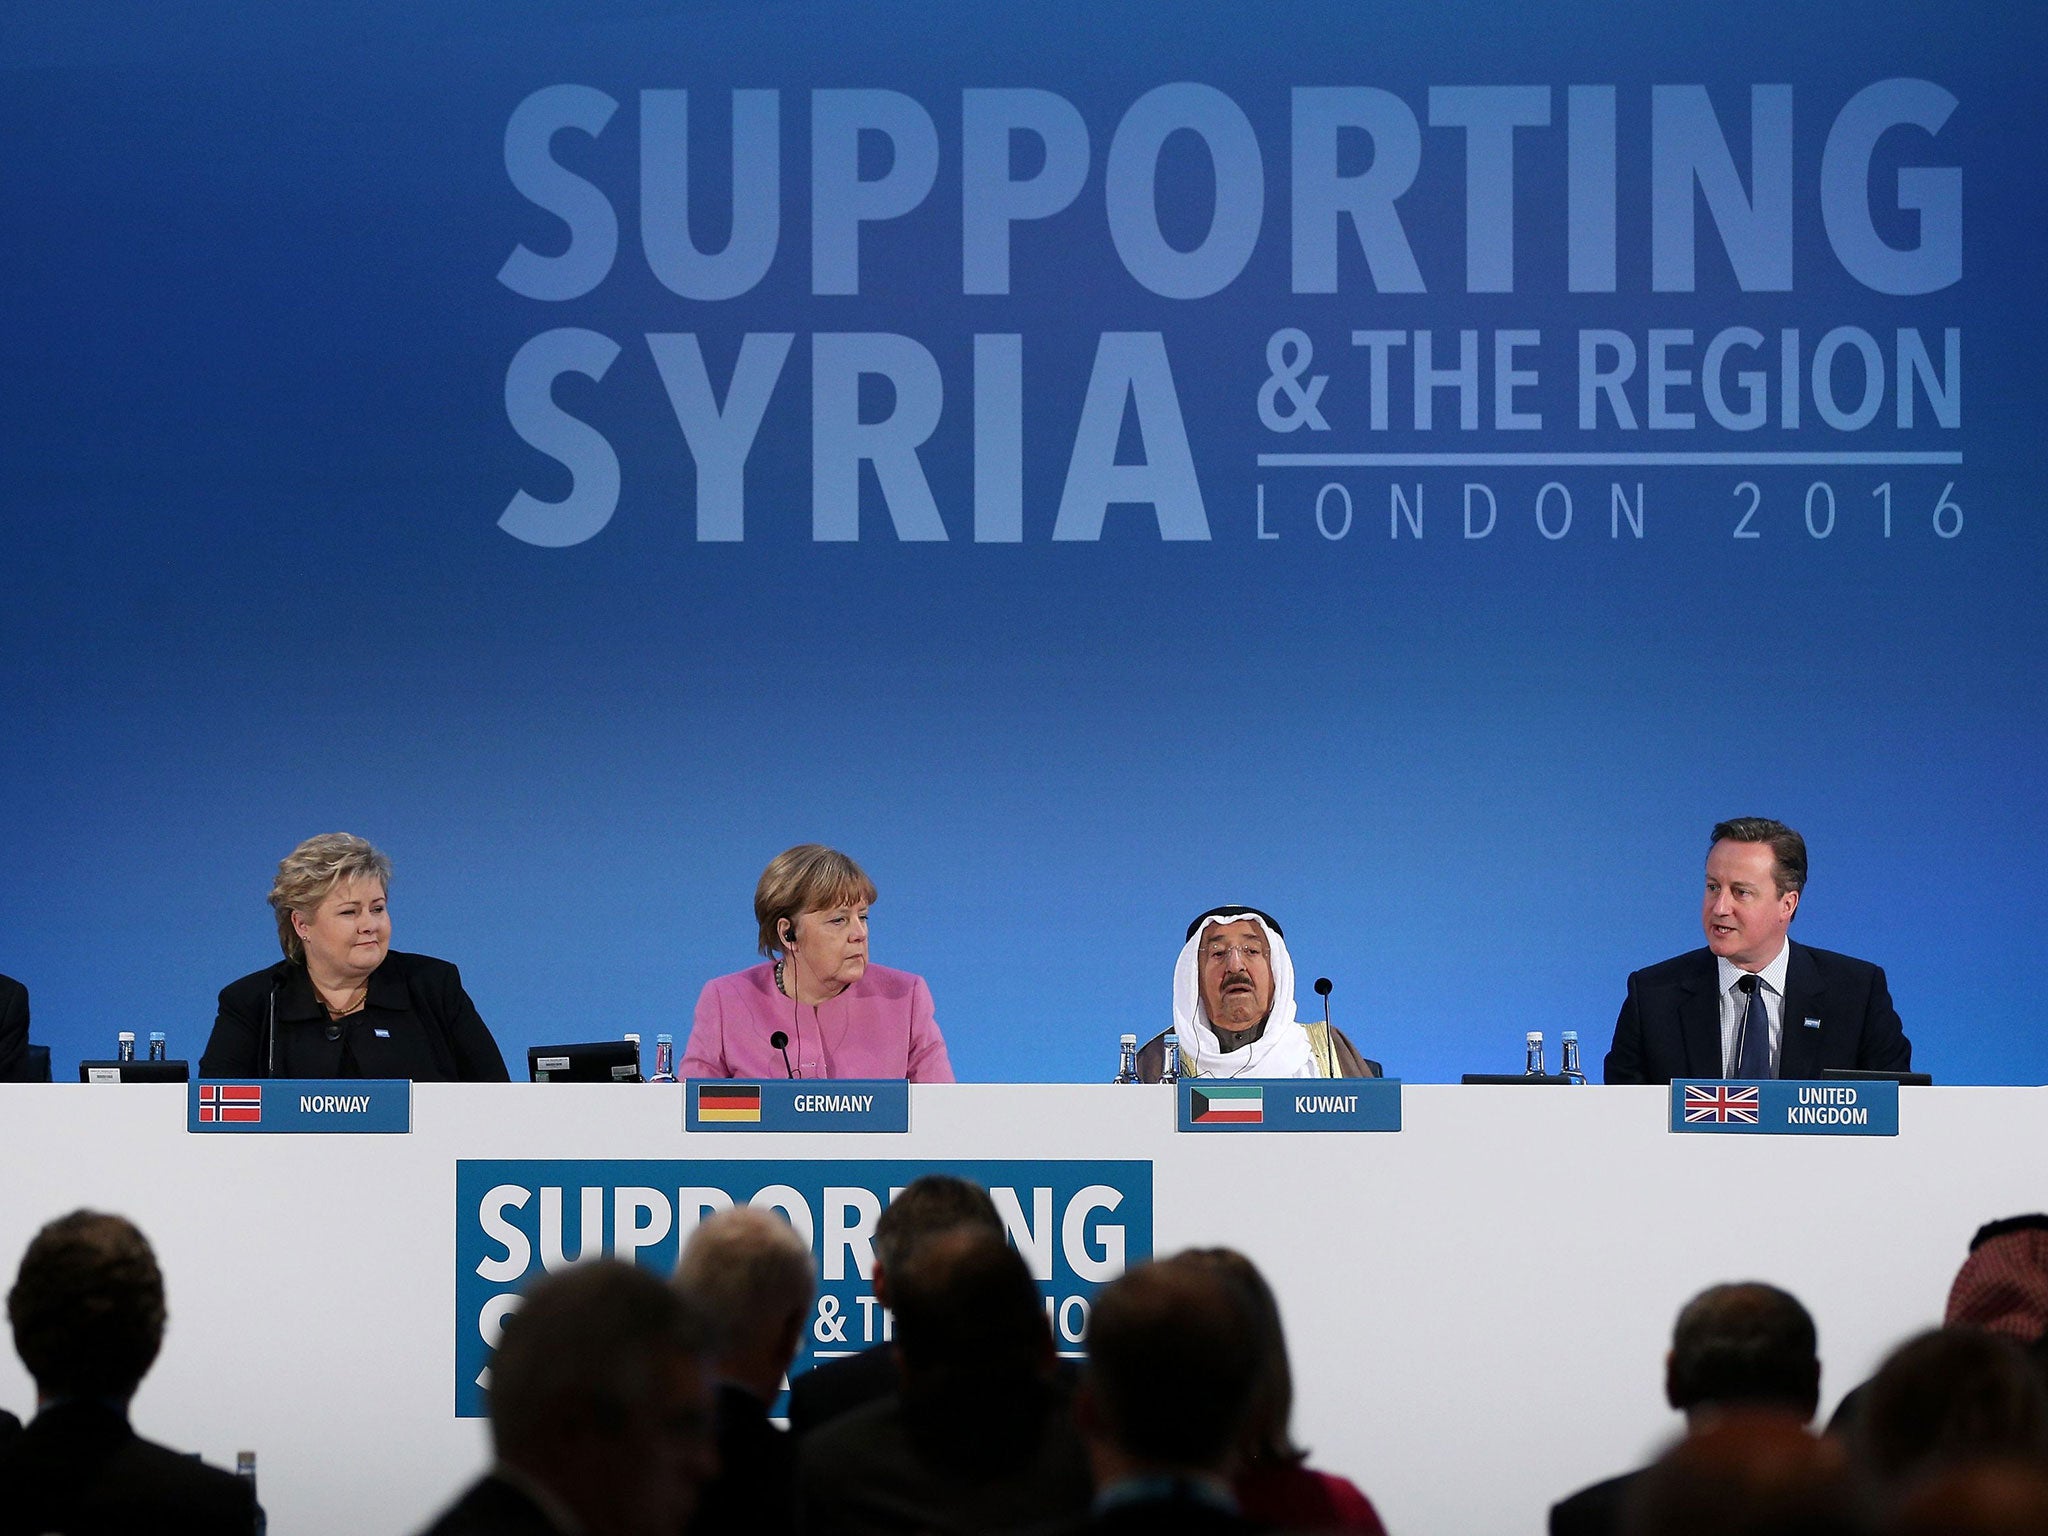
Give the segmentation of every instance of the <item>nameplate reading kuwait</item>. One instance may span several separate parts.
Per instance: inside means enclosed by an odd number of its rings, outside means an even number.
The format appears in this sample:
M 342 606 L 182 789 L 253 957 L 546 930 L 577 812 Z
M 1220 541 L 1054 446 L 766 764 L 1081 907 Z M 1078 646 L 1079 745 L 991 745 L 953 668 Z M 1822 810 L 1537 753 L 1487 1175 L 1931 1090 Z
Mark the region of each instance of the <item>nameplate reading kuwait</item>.
M 908 1083 L 901 1080 L 770 1080 L 758 1081 L 691 1080 L 685 1087 L 685 1128 L 689 1131 L 725 1132 L 902 1133 L 908 1132 Z
M 1853 1082 L 1795 1080 L 1750 1082 L 1675 1080 L 1671 1085 L 1670 1128 L 1674 1133 L 1897 1136 L 1898 1132 L 1898 1083 L 1889 1081 L 1865 1080 Z
M 1181 1131 L 1317 1131 L 1398 1132 L 1401 1128 L 1401 1081 L 1392 1079 L 1282 1079 L 1262 1080 L 1181 1078 L 1177 1090 L 1177 1129 Z
M 258 1082 L 205 1081 L 188 1084 L 188 1131 L 209 1134 L 404 1134 L 410 1131 L 410 1080 L 271 1079 Z

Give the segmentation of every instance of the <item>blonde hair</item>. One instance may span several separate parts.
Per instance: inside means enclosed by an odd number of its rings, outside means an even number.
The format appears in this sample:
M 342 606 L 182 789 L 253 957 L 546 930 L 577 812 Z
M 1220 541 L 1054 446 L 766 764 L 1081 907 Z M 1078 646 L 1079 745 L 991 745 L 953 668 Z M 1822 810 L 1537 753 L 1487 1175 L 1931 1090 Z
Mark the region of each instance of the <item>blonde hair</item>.
M 818 844 L 803 844 L 788 849 L 770 862 L 758 882 L 753 906 L 759 927 L 759 952 L 765 956 L 781 955 L 785 947 L 778 928 L 783 921 L 793 923 L 800 914 L 845 906 L 872 904 L 877 898 L 876 886 L 854 861 L 842 853 Z
M 281 947 L 289 960 L 304 963 L 304 946 L 291 920 L 295 912 L 310 917 L 338 884 L 359 879 L 375 879 L 388 893 L 392 874 L 390 860 L 366 840 L 346 833 L 329 833 L 305 840 L 280 863 L 268 900 L 275 913 Z

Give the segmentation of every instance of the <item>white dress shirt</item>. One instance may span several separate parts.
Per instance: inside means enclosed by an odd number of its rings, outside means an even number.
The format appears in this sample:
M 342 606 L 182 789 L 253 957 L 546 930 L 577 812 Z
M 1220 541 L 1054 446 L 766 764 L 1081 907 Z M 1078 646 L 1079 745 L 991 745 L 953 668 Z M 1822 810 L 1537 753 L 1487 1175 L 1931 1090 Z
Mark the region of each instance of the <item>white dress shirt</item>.
M 1733 1077 L 1738 1069 L 1741 1032 L 1749 1000 L 1738 984 L 1747 973 L 1725 958 L 1717 956 L 1720 1002 L 1721 1057 L 1724 1077 Z M 1769 1059 L 1772 1076 L 1777 1074 L 1783 1031 L 1784 985 L 1789 958 L 1789 945 L 1787 941 L 1772 960 L 1756 974 L 1769 1024 Z

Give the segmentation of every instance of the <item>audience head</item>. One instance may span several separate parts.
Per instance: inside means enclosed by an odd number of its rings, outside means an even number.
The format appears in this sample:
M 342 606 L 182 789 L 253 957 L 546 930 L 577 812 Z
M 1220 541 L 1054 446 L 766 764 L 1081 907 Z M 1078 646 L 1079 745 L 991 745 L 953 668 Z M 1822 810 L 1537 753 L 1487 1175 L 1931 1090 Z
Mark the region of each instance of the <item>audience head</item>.
M 705 1368 L 712 1341 L 711 1327 L 696 1303 L 649 1271 L 616 1260 L 595 1260 L 540 1280 L 508 1322 L 491 1367 L 489 1416 L 498 1460 L 544 1487 L 570 1510 L 590 1536 L 675 1536 L 695 1507 L 697 1489 L 715 1471 L 710 1393 Z
M 166 1321 L 163 1279 L 149 1242 L 136 1227 L 121 1217 L 81 1209 L 47 1224 L 28 1245 L 7 1302 L 15 1346 L 42 1399 L 91 1398 L 127 1401 L 158 1356 Z
M 1243 1302 L 1255 1323 L 1255 1342 L 1259 1356 L 1258 1379 L 1253 1402 L 1241 1435 L 1239 1450 L 1245 1462 L 1302 1462 L 1306 1453 L 1291 1440 L 1292 1376 L 1285 1337 L 1276 1298 L 1263 1276 L 1249 1258 L 1232 1248 L 1190 1249 L 1178 1257 L 1185 1262 L 1211 1268 L 1241 1292 Z
M 877 1298 L 893 1308 L 890 1275 L 907 1263 L 920 1245 L 938 1235 L 965 1228 L 991 1233 L 1000 1239 L 1004 1236 L 1004 1226 L 987 1191 L 971 1181 L 944 1174 L 929 1174 L 917 1178 L 892 1198 L 876 1222 L 874 1241 L 875 1272 L 873 1282 Z
M 1237 1288 L 1214 1266 L 1182 1257 L 1142 1264 L 1098 1292 L 1091 1313 L 1081 1415 L 1095 1455 L 1099 1479 L 1144 1471 L 1220 1474 L 1226 1471 L 1260 1382 L 1257 1325 Z
M 1621 1528 L 1626 1536 L 1858 1536 L 1866 1530 L 1841 1446 L 1831 1440 L 1812 1435 L 1779 1409 L 1735 1407 L 1696 1428 L 1638 1479 L 1628 1494 Z
M 1974 1329 L 1946 1328 L 1922 1334 L 1896 1349 L 1869 1384 L 1853 1433 L 1853 1446 L 1864 1468 L 1881 1488 L 1895 1489 L 1945 1466 L 1971 1458 L 2008 1456 L 2034 1460 L 2048 1454 L 2048 1392 L 2025 1352 L 2008 1339 Z
M 1944 1320 L 1947 1325 L 1980 1328 L 2030 1344 L 2048 1334 L 2048 1215 L 2029 1214 L 1992 1222 L 1979 1229 L 1971 1242 L 1969 1255 L 1953 1281 Z
M 1890 1529 L 1891 1536 L 2039 1536 L 2048 1530 L 2048 1467 L 2039 1462 L 1999 1458 L 1966 1462 L 1928 1476 L 1903 1498 Z
M 938 1379 L 1013 1382 L 1045 1374 L 1055 1353 L 1040 1294 L 1023 1258 L 1001 1237 L 976 1228 L 959 1228 L 928 1240 L 897 1272 L 894 1284 L 895 1341 L 907 1378 L 917 1382 Z
M 675 1281 L 701 1307 L 718 1340 L 720 1373 L 764 1398 L 772 1398 L 797 1351 L 814 1290 L 815 1270 L 809 1247 L 784 1218 L 766 1211 L 740 1207 L 716 1212 L 698 1225 L 684 1248 Z
M 1666 1394 L 1671 1406 L 1691 1417 L 1736 1406 L 1767 1407 L 1795 1413 L 1802 1423 L 1812 1418 L 1818 1406 L 1820 1375 L 1815 1324 L 1803 1305 L 1789 1293 L 1759 1281 L 1714 1286 L 1690 1300 L 1677 1318 L 1667 1363 Z

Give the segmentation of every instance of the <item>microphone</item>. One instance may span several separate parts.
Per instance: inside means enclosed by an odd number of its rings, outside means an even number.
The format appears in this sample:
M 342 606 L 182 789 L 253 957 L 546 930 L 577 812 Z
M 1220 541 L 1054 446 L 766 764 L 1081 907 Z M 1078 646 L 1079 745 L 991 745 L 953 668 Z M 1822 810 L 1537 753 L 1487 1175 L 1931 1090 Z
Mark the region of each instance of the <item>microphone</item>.
M 266 1078 L 277 1077 L 277 1047 L 275 1010 L 277 989 L 273 983 L 267 999 L 265 1039 Z
M 1314 990 L 1323 1000 L 1324 1023 L 1326 1027 L 1330 1024 L 1329 999 L 1333 989 L 1333 984 L 1328 977 L 1318 977 L 1314 983 Z
M 785 1064 L 786 1075 L 790 1078 L 794 1079 L 794 1072 L 787 1053 L 788 1036 L 786 1032 L 776 1029 L 769 1038 L 770 1045 L 781 1053 Z

